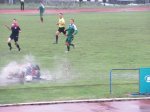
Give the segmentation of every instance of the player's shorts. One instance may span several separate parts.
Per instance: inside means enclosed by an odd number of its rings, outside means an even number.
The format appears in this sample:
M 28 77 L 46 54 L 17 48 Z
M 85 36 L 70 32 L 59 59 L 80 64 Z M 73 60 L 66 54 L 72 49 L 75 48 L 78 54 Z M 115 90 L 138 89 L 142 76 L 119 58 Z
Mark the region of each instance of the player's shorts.
M 60 33 L 66 34 L 65 27 L 59 27 L 58 30 Z
M 74 38 L 73 36 L 68 36 L 66 40 L 67 43 L 71 44 Z
M 16 36 L 12 35 L 11 34 L 10 39 L 15 41 L 16 43 L 18 40 L 18 34 L 17 36 L 15 35 Z
M 40 10 L 40 17 L 43 17 L 43 15 L 45 11 L 44 9 L 42 10 Z

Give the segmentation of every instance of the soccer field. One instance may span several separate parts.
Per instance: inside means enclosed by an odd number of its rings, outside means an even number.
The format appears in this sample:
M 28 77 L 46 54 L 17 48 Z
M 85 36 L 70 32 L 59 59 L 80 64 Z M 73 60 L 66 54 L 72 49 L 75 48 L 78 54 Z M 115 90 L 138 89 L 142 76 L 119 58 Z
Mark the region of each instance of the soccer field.
M 39 83 L 26 83 L 23 85 L 18 84 L 11 86 L 4 86 L 0 87 L 0 103 L 24 102 L 35 101 L 55 100 L 74 99 L 94 98 L 113 97 L 125 97 L 128 93 L 137 92 L 138 90 L 138 80 L 136 77 L 134 80 L 137 84 L 128 86 L 129 85 L 117 85 L 114 94 L 110 95 L 109 92 L 109 73 L 110 69 L 115 68 L 129 68 L 150 67 L 150 49 L 150 37 L 149 39 L 150 32 L 150 12 L 121 12 L 119 13 L 89 13 L 67 14 L 64 15 L 67 26 L 69 23 L 69 19 L 74 18 L 79 31 L 75 38 L 73 42 L 76 44 L 76 48 L 71 50 L 69 53 L 65 53 L 66 48 L 65 45 L 65 37 L 62 35 L 60 36 L 58 45 L 52 44 L 54 40 L 55 33 L 57 29 L 56 23 L 58 19 L 57 15 L 53 14 L 44 16 L 44 24 L 40 23 L 39 16 L 35 14 L 36 15 L 13 15 L 1 14 L 0 17 L 0 70 L 9 63 L 13 61 L 19 62 L 26 56 L 33 56 L 36 61 L 40 66 L 42 70 L 47 70 L 55 74 L 57 79 L 56 80 Z M 18 19 L 20 26 L 22 30 L 19 41 L 22 50 L 18 52 L 14 45 L 12 51 L 9 51 L 6 41 L 11 32 L 6 29 L 2 24 L 8 24 L 9 26 L 14 18 Z M 67 67 L 70 73 L 69 76 L 64 73 L 59 76 L 56 74 L 62 72 L 63 67 Z M 117 82 L 122 82 L 119 80 L 114 80 Z M 128 79 L 129 83 L 133 81 Z M 76 86 L 81 85 L 83 86 Z

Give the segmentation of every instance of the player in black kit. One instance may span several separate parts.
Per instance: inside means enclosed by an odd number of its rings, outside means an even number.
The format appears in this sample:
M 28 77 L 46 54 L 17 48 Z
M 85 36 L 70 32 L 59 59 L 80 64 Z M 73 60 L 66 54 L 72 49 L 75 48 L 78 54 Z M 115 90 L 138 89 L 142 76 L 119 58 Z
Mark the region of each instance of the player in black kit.
M 11 50 L 12 50 L 11 41 L 14 40 L 15 44 L 18 49 L 19 52 L 21 49 L 18 43 L 19 36 L 19 32 L 21 32 L 21 30 L 18 24 L 16 19 L 13 19 L 13 23 L 11 27 L 9 27 L 6 25 L 5 25 L 11 32 L 12 30 L 12 32 L 9 38 L 8 39 L 8 45 L 10 49 Z

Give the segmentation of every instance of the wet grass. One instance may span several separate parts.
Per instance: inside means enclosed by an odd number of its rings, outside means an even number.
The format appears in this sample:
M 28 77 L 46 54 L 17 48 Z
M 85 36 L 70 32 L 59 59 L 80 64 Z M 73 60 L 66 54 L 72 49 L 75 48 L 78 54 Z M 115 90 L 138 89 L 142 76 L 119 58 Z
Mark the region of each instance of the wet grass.
M 138 90 L 138 77 L 135 76 L 135 78 L 129 79 L 129 74 L 128 77 L 124 77 L 124 82 L 120 81 L 122 80 L 121 74 L 115 75 L 114 83 L 134 83 L 129 85 L 118 85 L 118 87 L 114 86 L 113 95 L 109 95 L 109 73 L 110 69 L 115 68 L 132 68 L 149 67 L 150 59 L 149 43 L 150 39 L 149 37 L 150 33 L 150 16 L 149 12 L 124 12 L 120 13 L 92 13 L 70 14 L 65 14 L 66 24 L 68 24 L 70 18 L 74 18 L 78 28 L 79 32 L 75 37 L 74 41 L 76 44 L 76 49 L 71 49 L 71 52 L 65 54 L 65 38 L 61 35 L 58 46 L 53 44 L 55 32 L 57 28 L 55 24 L 57 21 L 57 15 L 44 15 L 44 24 L 40 23 L 38 15 L 0 15 L 0 32 L 0 70 L 11 61 L 19 61 L 26 55 L 33 55 L 42 68 L 40 69 L 47 69 L 52 72 L 59 64 L 65 60 L 68 60 L 71 66 L 72 72 L 71 80 L 68 81 L 62 80 L 52 82 L 40 83 L 35 83 L 20 85 L 14 85 L 10 86 L 0 87 L 0 103 L 26 102 L 33 101 L 42 101 L 72 99 L 98 98 L 111 97 L 126 97 L 128 93 L 137 92 Z M 3 24 L 11 24 L 12 18 L 17 18 L 19 22 L 20 26 L 22 30 L 19 42 L 22 49 L 19 53 L 15 48 L 10 52 L 8 49 L 6 42 L 7 38 L 10 34 L 10 33 L 7 29 L 3 27 Z M 85 85 L 83 86 L 75 86 L 77 85 Z

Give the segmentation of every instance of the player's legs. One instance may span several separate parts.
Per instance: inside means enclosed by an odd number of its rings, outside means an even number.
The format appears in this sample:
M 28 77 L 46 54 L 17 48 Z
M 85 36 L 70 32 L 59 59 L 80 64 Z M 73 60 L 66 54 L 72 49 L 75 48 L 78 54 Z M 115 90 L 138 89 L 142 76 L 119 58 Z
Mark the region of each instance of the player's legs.
M 43 17 L 41 15 L 41 19 L 40 17 L 42 24 L 43 22 Z
M 23 2 L 21 2 L 21 10 L 23 10 Z
M 66 35 L 65 27 L 62 32 L 64 35 L 65 37 Z
M 55 44 L 59 44 L 58 43 L 59 34 L 62 33 L 58 31 L 60 30 L 56 31 L 56 34 L 55 32 L 56 35 L 55 34 L 56 39 L 56 40 Z
M 70 51 L 70 44 L 67 42 L 66 41 L 67 51 Z
M 21 49 L 18 43 L 16 41 L 15 44 L 18 49 L 19 52 Z
M 40 16 L 40 19 L 43 24 L 43 16 Z
M 24 1 L 22 5 L 23 5 L 22 8 L 23 6 L 23 11 L 24 9 Z
M 12 48 L 11 43 L 11 39 L 12 41 L 11 37 L 9 37 L 7 42 L 10 49 L 11 51 Z
M 75 48 L 75 44 L 71 43 L 70 43 L 70 47 L 71 45 L 74 49 Z M 72 38 L 71 42 L 72 42 L 74 38 L 72 36 Z
M 14 38 L 14 40 L 15 44 L 18 49 L 19 52 L 21 49 L 18 43 L 18 37 Z
M 62 33 L 66 36 L 66 34 L 65 27 L 59 27 L 57 31 L 56 32 L 56 40 L 55 44 L 59 44 L 58 43 L 59 34 Z
M 43 21 L 43 13 L 45 12 L 40 12 L 40 19 L 43 24 L 44 19 Z
M 71 47 L 75 48 L 75 45 L 71 43 L 70 46 L 73 46 Z
M 71 43 L 72 41 L 72 37 L 70 36 L 71 37 L 67 37 L 66 41 L 67 51 L 70 51 L 70 45 L 73 45 Z
M 22 10 L 22 3 L 20 3 L 20 10 Z

